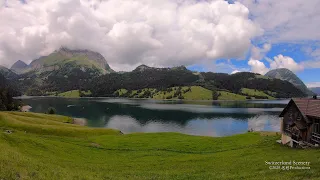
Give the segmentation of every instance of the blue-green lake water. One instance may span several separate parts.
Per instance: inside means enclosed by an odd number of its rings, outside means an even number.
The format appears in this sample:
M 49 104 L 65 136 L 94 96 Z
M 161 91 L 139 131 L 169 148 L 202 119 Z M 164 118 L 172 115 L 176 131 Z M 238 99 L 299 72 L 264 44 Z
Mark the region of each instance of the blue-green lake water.
M 124 133 L 143 132 L 176 132 L 193 135 L 214 136 L 225 136 L 247 132 L 248 130 L 263 131 L 279 131 L 280 127 L 280 121 L 278 116 L 288 102 L 288 100 L 275 100 L 267 101 L 263 100 L 251 101 L 168 101 L 146 100 L 126 99 L 104 98 L 85 98 L 73 99 L 49 97 L 34 97 L 30 98 L 23 98 L 22 101 L 32 107 L 31 111 L 45 113 L 49 107 L 53 107 L 57 110 L 57 114 L 86 119 L 88 126 L 95 127 L 119 129 Z

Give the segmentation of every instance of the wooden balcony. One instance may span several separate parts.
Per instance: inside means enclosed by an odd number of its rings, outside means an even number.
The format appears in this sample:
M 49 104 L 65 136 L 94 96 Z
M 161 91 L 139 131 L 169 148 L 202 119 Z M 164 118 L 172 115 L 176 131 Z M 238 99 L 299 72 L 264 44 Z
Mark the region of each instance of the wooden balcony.
M 311 141 L 317 144 L 320 144 L 320 134 L 318 133 L 313 132 L 311 135 Z

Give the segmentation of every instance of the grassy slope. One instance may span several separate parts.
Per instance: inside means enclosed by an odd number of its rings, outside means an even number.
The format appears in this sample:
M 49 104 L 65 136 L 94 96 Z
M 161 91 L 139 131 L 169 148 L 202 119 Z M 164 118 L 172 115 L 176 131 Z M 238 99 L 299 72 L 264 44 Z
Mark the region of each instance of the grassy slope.
M 198 86 L 191 86 L 191 91 L 185 92 L 183 92 L 189 88 L 190 87 L 184 86 L 186 87 L 181 87 L 182 95 L 184 98 L 184 100 L 212 100 L 212 91 L 202 87 Z M 172 98 L 169 99 L 178 99 L 178 97 L 173 97 L 174 94 L 177 91 L 178 87 L 172 87 L 170 92 L 164 91 L 158 91 L 156 94 L 156 89 L 149 88 L 143 89 L 142 88 L 141 93 L 137 93 L 137 90 L 133 90 L 131 94 L 132 97 L 138 98 L 144 94 L 144 93 L 147 89 L 151 92 L 153 93 L 153 99 L 159 99 L 157 100 L 163 99 L 167 99 L 167 97 L 171 96 Z M 218 100 L 246 100 L 246 96 L 236 94 L 224 91 L 220 91 L 218 92 L 222 95 L 220 96 L 219 96 Z M 127 90 L 125 89 L 120 89 L 115 92 L 119 92 L 119 96 L 127 92 Z
M 14 130 L 13 134 L 0 133 L 0 179 L 291 179 L 320 179 L 320 150 L 305 150 L 293 149 L 279 145 L 275 141 L 280 136 L 272 134 L 250 133 L 228 137 L 216 138 L 191 136 L 174 133 L 163 133 L 145 134 L 141 133 L 126 135 L 122 135 L 116 131 L 104 129 L 95 129 L 63 123 L 71 121 L 68 117 L 28 113 L 0 113 L 0 130 Z M 276 170 L 271 170 L 265 165 L 265 161 L 280 161 L 282 160 L 311 161 L 311 170 L 292 170 L 288 171 Z
M 230 92 L 222 91 L 217 91 L 221 94 L 218 98 L 218 100 L 246 100 L 246 96 L 235 94 Z
M 62 93 L 58 94 L 58 97 L 62 97 L 73 98 L 79 98 L 80 96 L 79 90 L 71 90 L 73 91 L 69 91 Z M 91 91 L 87 91 L 86 93 L 86 91 L 82 91 L 83 94 L 88 96 L 91 95 Z M 54 94 L 53 96 L 55 96 Z
M 212 100 L 212 91 L 199 86 L 192 86 L 191 88 L 191 92 L 187 92 L 182 94 L 185 99 L 188 100 Z M 184 90 L 186 87 L 183 89 Z
M 212 98 L 212 91 L 209 90 L 199 86 L 191 86 L 191 93 L 190 91 L 185 93 L 182 91 L 184 91 L 189 88 L 187 87 L 183 87 L 181 88 L 182 92 L 182 96 L 183 96 L 185 100 L 211 100 Z M 178 88 L 179 87 L 174 87 L 172 88 L 174 89 L 169 92 L 160 91 L 153 96 L 154 99 L 165 99 L 169 96 L 173 96 L 176 91 Z M 171 98 L 174 99 L 178 99 L 176 96 L 175 98 Z
M 249 96 L 265 96 L 269 98 L 267 99 L 275 99 L 275 98 L 267 94 L 262 91 L 251 89 L 246 88 L 242 88 L 241 90 L 243 94 L 245 94 Z
M 62 93 L 58 94 L 59 97 L 63 97 L 76 98 L 80 97 L 80 95 L 79 90 L 71 90 L 73 91 L 69 91 Z

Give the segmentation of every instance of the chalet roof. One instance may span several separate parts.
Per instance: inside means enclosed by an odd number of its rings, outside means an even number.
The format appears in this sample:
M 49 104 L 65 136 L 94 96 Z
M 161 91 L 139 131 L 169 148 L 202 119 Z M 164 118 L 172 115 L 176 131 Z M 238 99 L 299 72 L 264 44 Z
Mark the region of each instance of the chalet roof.
M 318 117 L 320 118 L 320 100 L 316 99 L 293 99 L 295 103 L 298 107 L 301 112 L 302 113 L 307 116 Z
M 280 115 L 280 117 L 283 117 L 284 113 L 287 111 L 287 107 L 291 105 L 291 103 L 294 103 L 298 108 L 304 117 L 305 116 L 312 117 L 316 117 L 320 118 L 320 100 L 318 99 L 292 99 L 287 106 Z

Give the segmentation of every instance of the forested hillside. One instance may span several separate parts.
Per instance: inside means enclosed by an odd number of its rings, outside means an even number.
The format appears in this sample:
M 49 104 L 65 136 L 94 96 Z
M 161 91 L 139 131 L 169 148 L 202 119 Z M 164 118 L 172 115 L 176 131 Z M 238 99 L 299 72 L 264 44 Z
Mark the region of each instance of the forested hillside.
M 108 96 L 125 97 L 148 98 L 162 97 L 164 99 L 169 99 L 173 98 L 184 99 L 184 95 L 192 88 L 189 87 L 201 87 L 210 91 L 210 99 L 219 99 L 219 97 L 229 94 L 241 99 L 251 99 L 251 97 L 261 99 L 280 98 L 303 97 L 307 95 L 292 84 L 287 81 L 283 81 L 278 79 L 269 78 L 261 75 L 247 72 L 237 73 L 232 75 L 221 73 L 214 73 L 210 72 L 206 73 L 194 73 L 188 70 L 184 67 L 172 68 L 145 68 L 138 67 L 135 71 L 120 74 L 112 73 L 94 79 L 89 89 L 91 90 L 93 96 Z
M 179 86 L 183 86 L 192 85 L 200 78 L 196 75 L 195 75 L 184 67 L 180 67 L 178 68 L 158 68 L 146 69 L 143 71 L 133 70 L 135 71 L 120 74 L 114 73 L 108 74 L 94 79 L 90 87 L 93 96 L 113 96 L 115 91 L 123 88 L 129 90 L 137 90 L 147 88 L 154 88 L 159 90 L 163 90 L 170 87 Z
M 13 98 L 13 96 L 21 95 L 18 92 L 13 89 L 2 74 L 0 72 L 0 111 L 5 111 L 18 110 L 19 108 L 19 102 L 15 101 Z
M 204 85 L 205 87 L 208 86 L 214 87 L 218 89 L 223 89 L 228 90 L 232 92 L 241 94 L 241 88 L 247 88 L 262 91 L 269 95 L 277 98 L 281 98 L 300 97 L 307 96 L 302 91 L 289 82 L 278 79 L 268 78 L 268 77 L 257 74 L 247 72 L 243 72 L 230 75 L 221 73 L 213 73 L 209 72 L 207 73 L 201 73 L 205 82 Z
M 39 73 L 36 71 L 32 71 L 18 76 L 15 80 L 15 84 L 19 84 L 19 90 L 25 94 L 33 96 L 36 96 L 52 94 L 54 92 L 59 93 L 68 91 L 72 90 L 85 89 L 89 89 L 87 88 L 91 83 L 92 79 L 101 76 L 100 71 L 94 67 L 89 68 L 85 67 L 81 67 L 73 62 L 69 62 L 60 68 L 56 70 L 48 71 Z

